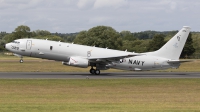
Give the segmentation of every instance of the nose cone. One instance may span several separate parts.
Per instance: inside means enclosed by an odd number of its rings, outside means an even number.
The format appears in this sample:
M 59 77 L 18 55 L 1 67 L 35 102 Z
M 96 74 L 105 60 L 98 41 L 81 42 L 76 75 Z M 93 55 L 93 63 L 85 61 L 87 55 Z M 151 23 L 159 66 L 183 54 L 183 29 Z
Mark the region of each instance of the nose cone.
M 4 48 L 8 50 L 10 50 L 8 46 L 9 46 L 10 43 L 8 43 L 4 45 Z
M 6 44 L 4 44 L 4 48 L 6 49 Z
M 6 48 L 7 44 L 6 43 L 4 46 L 5 49 L 8 49 Z

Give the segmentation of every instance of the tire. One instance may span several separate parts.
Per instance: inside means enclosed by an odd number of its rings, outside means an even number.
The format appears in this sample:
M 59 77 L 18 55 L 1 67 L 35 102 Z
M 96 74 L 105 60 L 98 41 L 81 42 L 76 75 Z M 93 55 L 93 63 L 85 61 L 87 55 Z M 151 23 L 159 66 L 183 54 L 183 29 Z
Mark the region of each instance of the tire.
M 95 69 L 90 69 L 90 73 L 93 74 L 95 74 L 96 70 L 95 72 Z
M 96 75 L 100 75 L 100 70 L 98 69 L 96 69 L 95 72 Z
M 23 59 L 20 59 L 20 63 L 23 63 Z

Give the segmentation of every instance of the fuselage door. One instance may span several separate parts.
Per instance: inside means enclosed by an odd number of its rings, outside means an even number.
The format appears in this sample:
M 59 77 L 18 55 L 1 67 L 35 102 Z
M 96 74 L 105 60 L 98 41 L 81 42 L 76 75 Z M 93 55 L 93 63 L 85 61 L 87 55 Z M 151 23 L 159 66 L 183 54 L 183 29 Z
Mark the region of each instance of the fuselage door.
M 26 49 L 29 49 L 30 50 L 32 46 L 32 41 L 31 40 L 27 40 Z

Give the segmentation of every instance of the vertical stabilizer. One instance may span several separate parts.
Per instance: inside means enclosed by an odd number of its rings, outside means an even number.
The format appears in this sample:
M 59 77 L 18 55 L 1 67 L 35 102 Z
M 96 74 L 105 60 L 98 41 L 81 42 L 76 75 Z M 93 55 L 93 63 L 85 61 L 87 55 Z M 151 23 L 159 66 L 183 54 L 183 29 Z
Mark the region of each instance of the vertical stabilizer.
M 188 36 L 190 32 L 190 28 L 191 29 L 189 26 L 185 26 L 173 37 L 163 46 L 158 50 L 153 52 L 151 52 L 148 54 L 156 56 L 170 59 L 174 60 L 178 60 L 182 51 Z

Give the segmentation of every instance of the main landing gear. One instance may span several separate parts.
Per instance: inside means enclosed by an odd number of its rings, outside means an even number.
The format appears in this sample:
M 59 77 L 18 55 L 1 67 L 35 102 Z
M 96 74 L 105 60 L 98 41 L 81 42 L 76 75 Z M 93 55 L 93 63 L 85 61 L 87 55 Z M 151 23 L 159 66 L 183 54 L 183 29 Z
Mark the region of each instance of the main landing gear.
M 92 74 L 99 75 L 100 74 L 100 70 L 99 69 L 95 69 L 92 67 L 91 66 L 90 73 Z

